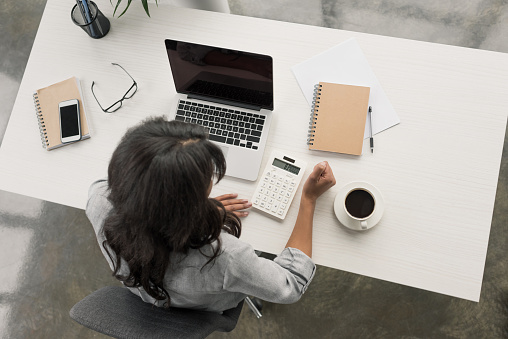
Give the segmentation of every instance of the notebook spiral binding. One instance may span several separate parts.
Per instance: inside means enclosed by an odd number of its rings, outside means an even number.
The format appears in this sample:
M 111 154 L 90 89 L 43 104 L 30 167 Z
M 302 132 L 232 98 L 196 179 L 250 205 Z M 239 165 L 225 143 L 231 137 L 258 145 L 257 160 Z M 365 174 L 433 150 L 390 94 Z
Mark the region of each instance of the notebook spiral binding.
M 314 87 L 314 91 L 313 96 L 311 113 L 310 117 L 308 133 L 307 138 L 307 145 L 313 145 L 315 129 L 317 122 L 318 118 L 319 104 L 321 89 L 322 85 L 318 84 L 317 83 Z
M 33 93 L 33 97 L 35 108 L 37 118 L 40 132 L 41 140 L 43 148 L 47 148 L 49 141 L 47 135 L 46 128 L 39 101 L 39 99 L 37 93 Z

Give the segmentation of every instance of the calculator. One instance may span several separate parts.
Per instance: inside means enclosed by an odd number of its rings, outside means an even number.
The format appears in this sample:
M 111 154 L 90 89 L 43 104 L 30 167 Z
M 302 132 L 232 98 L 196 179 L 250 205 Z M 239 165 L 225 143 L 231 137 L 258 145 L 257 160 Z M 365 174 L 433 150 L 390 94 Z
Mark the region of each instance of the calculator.
M 290 206 L 305 171 L 307 163 L 286 154 L 283 151 L 273 151 L 258 183 L 252 199 L 252 206 L 257 209 L 282 220 L 284 219 Z

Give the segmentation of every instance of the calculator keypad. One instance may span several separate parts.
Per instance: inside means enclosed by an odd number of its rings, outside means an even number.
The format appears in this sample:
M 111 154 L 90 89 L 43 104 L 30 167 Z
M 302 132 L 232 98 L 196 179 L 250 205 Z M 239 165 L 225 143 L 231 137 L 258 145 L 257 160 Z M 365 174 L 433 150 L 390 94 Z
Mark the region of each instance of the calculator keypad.
M 266 170 L 260 182 L 252 200 L 253 206 L 268 213 L 283 219 L 291 203 L 294 193 L 297 188 L 298 181 L 298 177 L 276 169 L 274 168 Z

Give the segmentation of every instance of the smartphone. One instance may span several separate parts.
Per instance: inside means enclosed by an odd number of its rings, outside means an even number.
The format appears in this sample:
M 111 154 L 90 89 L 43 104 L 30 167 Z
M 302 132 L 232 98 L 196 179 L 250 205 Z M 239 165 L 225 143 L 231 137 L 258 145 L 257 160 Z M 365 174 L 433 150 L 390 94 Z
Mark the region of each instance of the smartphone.
M 73 99 L 65 101 L 59 103 L 60 126 L 61 138 L 62 143 L 72 142 L 76 141 L 81 140 L 81 127 L 80 122 L 79 101 L 76 99 Z

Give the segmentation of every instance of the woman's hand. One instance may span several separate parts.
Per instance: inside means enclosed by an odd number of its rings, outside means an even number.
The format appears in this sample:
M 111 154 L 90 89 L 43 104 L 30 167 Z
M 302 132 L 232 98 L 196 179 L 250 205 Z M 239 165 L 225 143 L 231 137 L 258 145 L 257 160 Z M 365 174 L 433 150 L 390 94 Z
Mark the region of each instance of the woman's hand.
M 227 211 L 231 211 L 239 217 L 245 217 L 250 213 L 247 211 L 241 211 L 248 208 L 253 204 L 246 199 L 236 199 L 239 194 L 233 193 L 230 194 L 226 194 L 219 196 L 214 199 L 222 203 Z
M 335 185 L 336 181 L 333 174 L 332 170 L 327 161 L 324 161 L 315 165 L 315 166 L 312 172 L 309 176 L 304 185 L 302 192 L 302 198 L 310 201 L 311 202 L 315 202 L 317 198 L 330 188 Z

